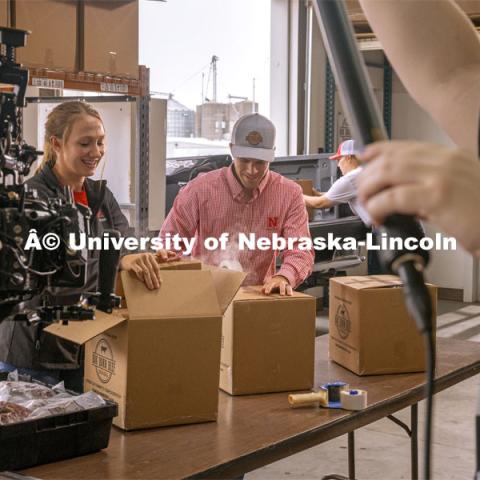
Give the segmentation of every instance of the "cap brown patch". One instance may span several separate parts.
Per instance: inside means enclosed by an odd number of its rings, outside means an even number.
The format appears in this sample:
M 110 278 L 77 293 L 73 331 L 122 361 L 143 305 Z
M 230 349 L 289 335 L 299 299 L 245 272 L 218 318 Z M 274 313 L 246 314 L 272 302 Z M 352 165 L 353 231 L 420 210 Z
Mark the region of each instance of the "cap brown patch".
M 258 145 L 263 141 L 263 137 L 261 135 L 258 131 L 250 131 L 246 137 L 247 142 L 251 145 L 255 145 L 254 146 Z

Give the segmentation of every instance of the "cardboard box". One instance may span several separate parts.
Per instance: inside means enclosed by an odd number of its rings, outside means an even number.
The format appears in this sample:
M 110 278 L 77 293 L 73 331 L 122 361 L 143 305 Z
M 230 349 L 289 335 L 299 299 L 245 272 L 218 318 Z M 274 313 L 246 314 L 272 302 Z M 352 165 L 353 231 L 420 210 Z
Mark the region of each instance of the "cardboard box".
M 389 275 L 378 275 L 374 276 L 359 276 L 330 278 L 329 343 L 330 359 L 359 375 L 420 372 L 425 370 L 425 355 L 423 338 L 417 329 L 415 323 L 406 310 L 401 282 L 398 277 Z M 436 318 L 437 290 L 435 286 L 428 285 L 432 299 L 434 323 Z
M 295 180 L 295 184 L 296 182 L 302 189 L 303 194 L 306 195 L 312 196 L 314 195 L 313 190 L 313 181 L 311 180 L 306 180 L 300 179 L 302 180 Z M 309 220 L 309 222 L 313 221 L 315 216 L 315 211 L 316 209 L 310 207 L 306 207 L 307 209 L 308 216 Z
M 217 415 L 222 313 L 227 307 L 245 277 L 243 273 L 213 269 L 209 270 L 166 270 L 162 272 L 163 282 L 160 290 L 150 291 L 130 273 L 120 272 L 128 308 L 109 315 L 98 312 L 93 322 L 71 322 L 68 326 L 56 325 L 49 326 L 46 330 L 58 336 L 85 345 L 85 390 L 92 390 L 119 404 L 119 414 L 113 423 L 126 430 L 211 421 L 216 420 Z
M 249 394 L 312 389 L 314 378 L 315 312 L 315 298 L 295 291 L 292 297 L 281 297 L 277 295 L 266 296 L 261 293 L 261 286 L 241 288 L 226 311 L 223 319 L 220 376 L 220 388 L 231 395 Z
M 0 0 L 0 26 L 6 27 L 10 27 L 10 13 L 9 0 Z
M 160 270 L 202 270 L 202 261 L 191 258 L 180 258 L 182 259 L 164 263 L 160 263 L 159 266 Z
M 120 0 L 116 1 L 98 0 L 86 0 L 84 14 L 84 71 L 89 72 L 96 72 L 108 74 L 114 76 L 128 76 L 132 78 L 138 78 L 139 51 L 139 0 Z
M 77 53 L 77 2 L 68 0 L 23 0 L 15 2 L 16 14 L 16 28 L 32 31 L 28 37 L 26 47 L 17 49 L 17 60 L 24 65 L 32 67 L 43 67 L 68 71 L 76 71 L 78 62 Z
M 191 258 L 181 258 L 180 260 L 163 263 L 160 263 L 159 266 L 160 270 L 202 270 L 202 262 Z M 126 308 L 125 294 L 121 277 L 120 270 L 117 275 L 115 289 L 115 294 L 122 298 L 122 308 Z

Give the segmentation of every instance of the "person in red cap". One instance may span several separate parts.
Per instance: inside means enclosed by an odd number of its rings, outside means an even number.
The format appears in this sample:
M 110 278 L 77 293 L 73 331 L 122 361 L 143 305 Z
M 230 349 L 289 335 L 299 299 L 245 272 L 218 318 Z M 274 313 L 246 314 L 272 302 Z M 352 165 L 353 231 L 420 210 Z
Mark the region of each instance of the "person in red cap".
M 359 161 L 356 155 L 354 140 L 350 139 L 340 143 L 336 154 L 329 157 L 332 160 L 338 160 L 338 165 L 342 173 L 342 177 L 335 181 L 327 192 L 318 194 L 313 196 L 304 195 L 304 200 L 307 207 L 325 209 L 327 209 L 342 203 L 348 203 L 353 213 L 359 216 L 366 225 L 370 225 L 370 217 L 357 199 L 356 184 L 356 177 L 360 174 L 361 170 Z
M 307 207 L 326 209 L 342 203 L 348 203 L 353 213 L 359 216 L 365 225 L 370 226 L 371 222 L 370 216 L 363 206 L 359 201 L 357 197 L 357 178 L 360 174 L 362 170 L 358 159 L 356 155 L 355 144 L 353 138 L 340 143 L 337 153 L 329 157 L 332 160 L 338 160 L 338 165 L 342 173 L 342 177 L 335 181 L 326 193 L 319 193 L 314 196 L 304 195 L 304 200 Z M 368 273 L 371 275 L 386 273 L 380 262 L 377 251 L 368 250 Z M 373 231 L 374 236 L 373 240 L 376 244 L 375 235 L 377 234 Z

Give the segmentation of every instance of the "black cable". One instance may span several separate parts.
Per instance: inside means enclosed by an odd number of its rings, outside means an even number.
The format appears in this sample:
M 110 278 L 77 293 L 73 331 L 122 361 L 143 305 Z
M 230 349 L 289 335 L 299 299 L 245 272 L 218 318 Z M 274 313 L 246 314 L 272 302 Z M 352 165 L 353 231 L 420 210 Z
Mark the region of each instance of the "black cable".
M 423 333 L 426 358 L 426 376 L 425 395 L 426 399 L 424 447 L 424 480 L 431 480 L 432 434 L 433 402 L 435 370 L 435 349 L 434 334 L 432 326 L 432 310 L 431 301 L 426 301 L 427 297 L 430 300 L 428 289 L 424 283 L 420 287 L 418 277 L 424 278 L 420 271 L 413 267 L 410 262 L 399 267 L 398 273 L 404 286 L 405 298 L 408 310 L 413 317 L 419 330 Z
M 432 428 L 433 406 L 434 383 L 435 367 L 435 351 L 433 333 L 432 331 L 424 333 L 425 346 L 427 358 L 427 366 L 426 375 L 427 379 L 426 388 L 426 404 L 425 427 L 425 437 L 424 470 L 424 478 L 428 480 L 432 478 L 431 473 L 432 443 Z

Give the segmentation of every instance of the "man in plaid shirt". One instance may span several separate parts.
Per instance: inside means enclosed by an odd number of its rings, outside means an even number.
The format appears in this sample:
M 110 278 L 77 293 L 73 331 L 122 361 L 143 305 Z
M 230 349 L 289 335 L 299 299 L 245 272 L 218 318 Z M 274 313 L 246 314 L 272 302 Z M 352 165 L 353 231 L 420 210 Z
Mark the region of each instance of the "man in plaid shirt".
M 160 232 L 161 239 L 177 234 L 184 238 L 195 238 L 192 256 L 208 264 L 233 267 L 248 273 L 243 285 L 263 285 L 263 292 L 268 295 L 277 291 L 282 295 L 292 295 L 292 289 L 298 286 L 311 272 L 314 257 L 313 250 L 300 248 L 297 239 L 302 238 L 310 239 L 307 214 L 301 188 L 294 182 L 268 169 L 274 158 L 275 127 L 272 122 L 262 115 L 256 113 L 243 116 L 235 124 L 232 133 L 231 153 L 234 160 L 231 166 L 203 174 L 188 183 L 178 194 Z M 276 271 L 277 250 L 270 248 L 266 250 L 241 248 L 238 234 L 254 234 L 256 239 L 263 237 L 271 239 L 274 234 L 289 241 L 291 245 L 281 252 L 283 265 Z M 228 249 L 211 251 L 206 248 L 204 242 L 208 237 L 220 238 L 222 234 L 228 234 Z

